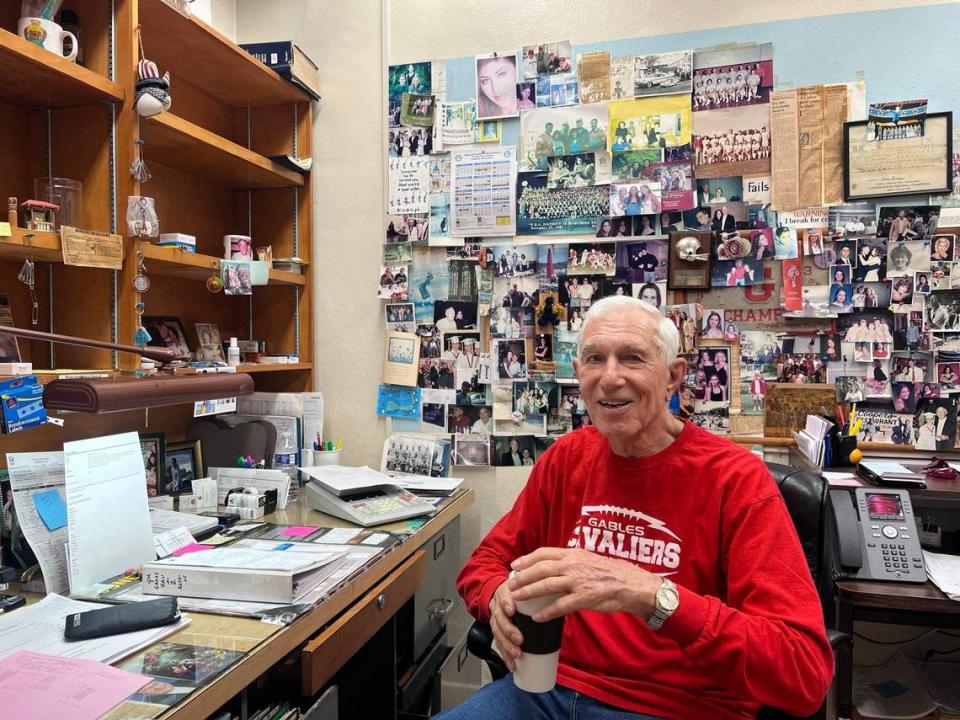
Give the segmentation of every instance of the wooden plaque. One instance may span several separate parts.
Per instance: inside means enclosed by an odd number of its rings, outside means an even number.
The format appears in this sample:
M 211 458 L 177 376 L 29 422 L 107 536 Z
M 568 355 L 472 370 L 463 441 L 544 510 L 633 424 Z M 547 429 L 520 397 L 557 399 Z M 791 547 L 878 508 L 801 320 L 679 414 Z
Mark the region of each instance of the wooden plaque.
M 770 383 L 765 398 L 764 437 L 793 438 L 792 432 L 805 428 L 807 414 L 833 415 L 836 407 L 836 393 L 834 384 L 802 384 Z

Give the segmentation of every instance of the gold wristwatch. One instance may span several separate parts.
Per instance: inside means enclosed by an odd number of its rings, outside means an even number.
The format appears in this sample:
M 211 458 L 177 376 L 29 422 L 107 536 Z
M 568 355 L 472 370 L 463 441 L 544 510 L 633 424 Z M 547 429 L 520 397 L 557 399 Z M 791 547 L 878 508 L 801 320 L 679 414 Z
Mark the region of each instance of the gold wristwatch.
M 679 594 L 676 585 L 669 579 L 663 578 L 662 583 L 656 592 L 655 597 L 655 608 L 654 612 L 646 622 L 647 626 L 655 630 L 659 630 L 662 626 L 676 611 L 679 605 Z

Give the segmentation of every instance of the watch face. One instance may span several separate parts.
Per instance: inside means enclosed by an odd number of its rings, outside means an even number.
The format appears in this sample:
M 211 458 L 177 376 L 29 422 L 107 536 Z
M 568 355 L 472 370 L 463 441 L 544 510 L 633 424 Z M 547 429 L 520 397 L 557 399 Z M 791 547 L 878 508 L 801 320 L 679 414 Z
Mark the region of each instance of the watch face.
M 657 591 L 657 596 L 658 604 L 667 612 L 672 612 L 676 610 L 679 604 L 679 595 L 677 589 L 672 583 L 668 585 L 666 583 Z

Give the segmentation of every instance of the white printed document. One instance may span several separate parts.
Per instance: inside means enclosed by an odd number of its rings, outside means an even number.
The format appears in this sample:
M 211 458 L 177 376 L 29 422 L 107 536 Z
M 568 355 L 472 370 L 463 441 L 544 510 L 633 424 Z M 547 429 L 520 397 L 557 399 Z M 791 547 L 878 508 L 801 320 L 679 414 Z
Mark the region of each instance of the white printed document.
M 49 529 L 40 515 L 33 495 L 56 491 L 61 498 L 65 498 L 64 475 L 64 461 L 62 452 L 39 452 L 35 453 L 8 453 L 6 456 L 14 504 L 19 522 L 27 541 L 37 558 L 44 580 L 47 593 L 69 593 L 69 581 L 67 561 L 64 546 L 69 538 L 66 524 L 54 530 Z
M 20 650 L 25 650 L 110 663 L 127 656 L 179 630 L 190 622 L 189 618 L 184 617 L 177 623 L 150 629 L 80 641 L 68 641 L 64 639 L 65 618 L 73 613 L 84 612 L 109 607 L 104 604 L 77 601 L 51 593 L 37 603 L 19 609 L 15 612 L 3 616 L 3 621 L 0 625 L 0 658 L 4 658 Z
M 70 588 L 83 588 L 155 559 L 154 538 L 147 499 L 146 480 L 139 435 L 133 432 L 64 443 L 65 484 L 70 552 L 69 559 Z

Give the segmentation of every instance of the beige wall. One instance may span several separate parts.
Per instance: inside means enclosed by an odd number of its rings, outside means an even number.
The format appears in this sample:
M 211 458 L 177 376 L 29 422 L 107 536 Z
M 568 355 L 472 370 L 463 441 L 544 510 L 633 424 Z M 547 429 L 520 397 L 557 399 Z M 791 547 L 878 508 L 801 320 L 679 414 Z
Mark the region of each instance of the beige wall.
M 389 63 L 462 56 L 544 40 L 570 39 L 575 43 L 676 32 L 842 12 L 852 12 L 939 3 L 928 0 L 808 0 L 804 3 L 735 1 L 719 4 L 702 0 L 676 2 L 589 0 L 383 0 L 388 29 L 388 48 L 382 48 L 382 9 L 380 0 L 236 0 L 236 34 L 238 43 L 292 38 L 320 67 L 323 100 L 317 105 L 314 129 L 314 212 L 316 319 L 316 383 L 326 398 L 326 435 L 344 437 L 344 463 L 378 465 L 387 426 L 375 413 L 376 387 L 380 378 L 384 327 L 383 306 L 374 293 L 383 236 L 383 50 Z M 462 473 L 476 492 L 477 502 L 464 518 L 461 544 L 466 555 L 482 536 L 510 505 L 527 476 L 522 468 Z M 462 614 L 450 632 L 467 625 Z
M 946 3 L 941 0 L 808 0 L 803 2 L 734 0 L 719 3 L 714 0 L 681 0 L 673 2 L 654 0 L 578 0 L 567 2 L 552 0 L 384 0 L 390 4 L 390 59 L 393 63 L 468 55 L 552 40 L 570 40 L 577 43 L 667 34 L 806 17 Z

